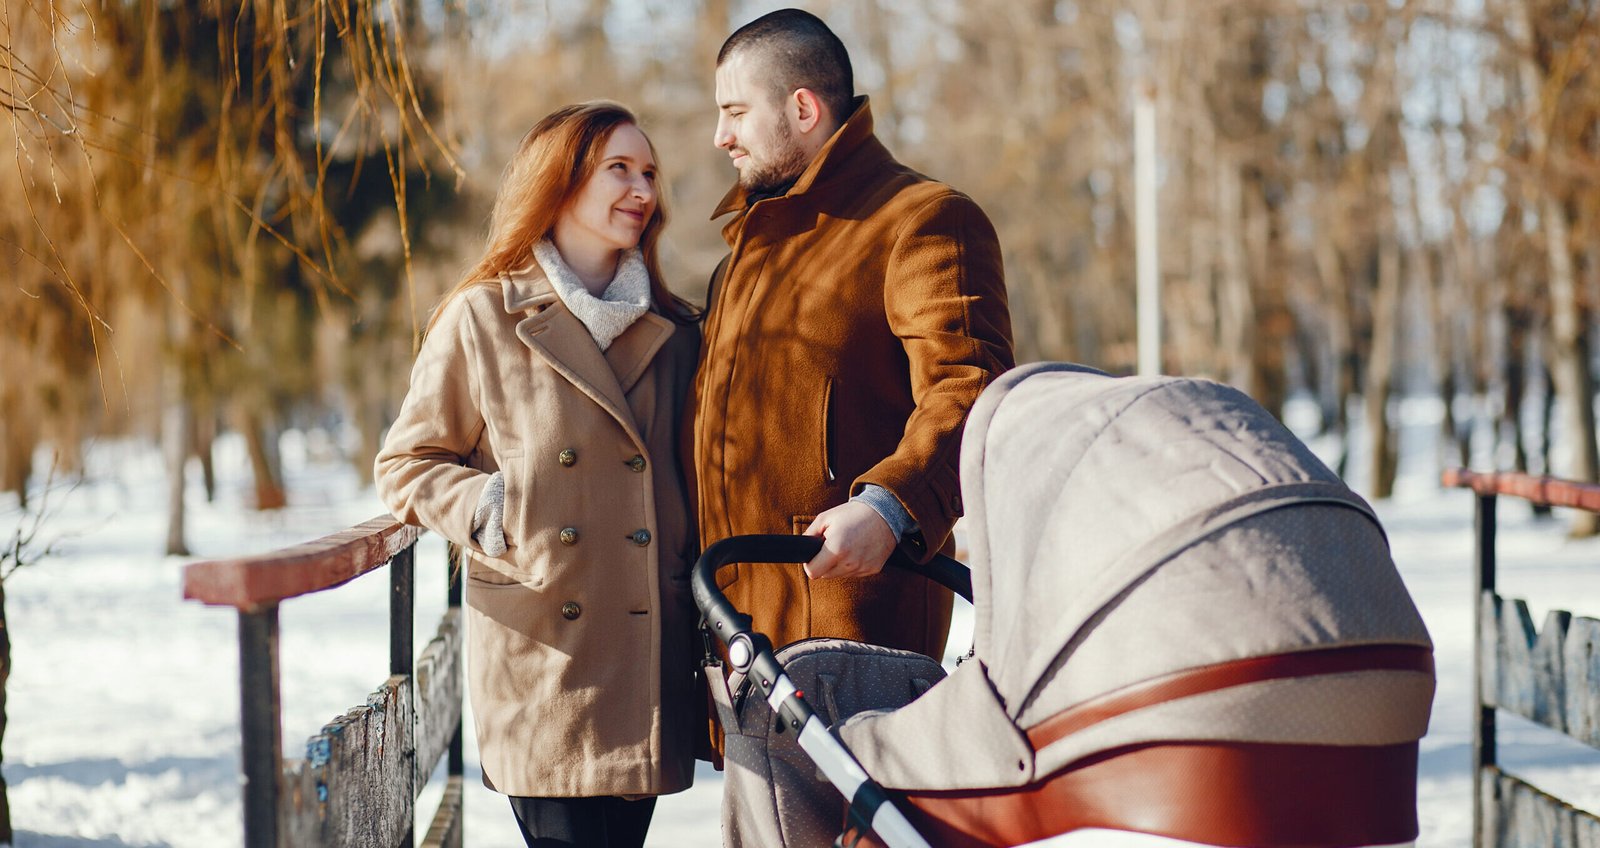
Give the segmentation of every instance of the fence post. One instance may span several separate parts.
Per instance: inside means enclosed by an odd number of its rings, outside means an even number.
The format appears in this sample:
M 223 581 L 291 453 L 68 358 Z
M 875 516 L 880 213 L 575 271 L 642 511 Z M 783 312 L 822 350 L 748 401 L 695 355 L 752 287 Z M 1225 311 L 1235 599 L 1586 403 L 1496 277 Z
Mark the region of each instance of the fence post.
M 279 631 L 278 604 L 272 603 L 253 611 L 241 610 L 239 614 L 239 641 L 240 651 L 242 755 L 245 781 L 243 791 L 246 848 L 277 848 L 279 782 L 282 771 L 279 672 Z
M 414 619 L 414 568 L 416 543 L 412 542 L 397 554 L 390 563 L 391 588 L 390 627 L 390 674 L 405 677 L 413 705 L 416 697 L 413 641 Z M 412 745 L 405 757 L 409 765 L 401 772 L 408 777 L 403 790 L 407 793 L 408 805 L 417 797 L 414 783 L 415 761 L 415 714 L 413 711 Z M 399 848 L 415 848 L 415 827 L 413 822 L 402 838 Z
M 1474 625 L 1473 674 L 1477 713 L 1473 739 L 1473 816 L 1473 846 L 1483 848 L 1492 841 L 1485 832 L 1485 815 L 1483 800 L 1482 782 L 1485 769 L 1497 767 L 1496 738 L 1496 709 L 1486 705 L 1487 687 L 1495 683 L 1484 677 L 1483 634 L 1485 625 L 1484 592 L 1494 592 L 1496 580 L 1496 494 L 1480 494 L 1477 498 L 1475 517 L 1476 541 L 1476 565 L 1473 621 Z
M 463 602 L 463 586 L 462 551 L 453 543 L 447 543 L 446 565 L 447 569 L 447 613 L 452 610 L 459 612 Z M 464 776 L 464 754 L 463 735 L 465 711 L 463 703 L 455 733 L 450 743 L 448 754 L 447 776 L 458 778 Z

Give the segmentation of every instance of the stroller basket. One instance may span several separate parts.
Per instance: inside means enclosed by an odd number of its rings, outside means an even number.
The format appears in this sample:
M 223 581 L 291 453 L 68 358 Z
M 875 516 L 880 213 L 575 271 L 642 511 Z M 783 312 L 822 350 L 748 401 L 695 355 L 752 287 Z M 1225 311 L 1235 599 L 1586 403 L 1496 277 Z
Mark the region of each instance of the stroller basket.
M 754 681 L 776 715 L 798 734 L 798 743 L 833 785 L 849 800 L 849 822 L 852 827 L 876 832 L 891 848 L 929 845 L 895 806 L 805 700 L 775 655 L 769 637 L 753 630 L 751 617 L 738 611 L 717 586 L 715 575 L 723 567 L 737 562 L 804 563 L 820 552 L 822 540 L 813 536 L 749 535 L 723 539 L 709 547 L 695 565 L 690 579 L 694 599 L 705 617 L 706 627 L 726 648 L 732 670 Z M 960 562 L 938 555 L 927 565 L 917 565 L 898 551 L 886 565 L 921 574 L 970 601 L 972 596 L 970 573 Z

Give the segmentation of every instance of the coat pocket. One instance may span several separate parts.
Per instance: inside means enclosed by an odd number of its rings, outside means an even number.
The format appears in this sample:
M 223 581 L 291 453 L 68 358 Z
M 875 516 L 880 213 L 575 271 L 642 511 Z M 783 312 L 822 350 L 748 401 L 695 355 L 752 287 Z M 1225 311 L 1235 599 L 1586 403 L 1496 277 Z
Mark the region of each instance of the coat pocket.
M 832 378 L 828 378 L 825 382 L 822 394 L 821 416 L 819 424 L 821 465 L 825 482 L 832 483 L 835 479 L 835 435 L 833 431 L 832 400 L 834 387 Z
M 518 576 L 491 565 L 475 555 L 465 554 L 467 562 L 466 574 L 468 582 L 488 586 L 511 586 L 522 582 Z M 504 560 L 497 560 L 496 563 L 504 565 Z
M 529 489 L 525 456 L 521 451 L 507 452 L 501 459 L 500 468 L 505 484 L 502 527 L 507 547 L 511 552 L 524 545 L 528 511 L 527 493 Z

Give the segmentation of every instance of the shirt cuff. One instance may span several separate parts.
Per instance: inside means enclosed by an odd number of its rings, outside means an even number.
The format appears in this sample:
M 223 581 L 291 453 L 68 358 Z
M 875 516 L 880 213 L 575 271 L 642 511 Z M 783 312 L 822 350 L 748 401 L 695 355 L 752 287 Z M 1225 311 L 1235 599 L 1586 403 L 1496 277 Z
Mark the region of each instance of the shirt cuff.
M 864 503 L 876 511 L 888 525 L 897 540 L 904 538 L 908 532 L 915 530 L 915 526 L 909 513 L 895 496 L 886 489 L 871 483 L 864 483 L 861 491 L 850 499 L 850 501 Z

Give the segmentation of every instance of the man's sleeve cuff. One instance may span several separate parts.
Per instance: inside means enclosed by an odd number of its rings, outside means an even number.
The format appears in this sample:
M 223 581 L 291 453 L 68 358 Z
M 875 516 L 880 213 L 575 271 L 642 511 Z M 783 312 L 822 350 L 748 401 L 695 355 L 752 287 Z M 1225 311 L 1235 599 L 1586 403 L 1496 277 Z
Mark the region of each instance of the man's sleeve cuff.
M 864 503 L 875 510 L 887 523 L 897 540 L 903 539 L 907 533 L 916 529 L 909 513 L 895 496 L 882 487 L 867 482 L 858 494 L 850 498 L 850 501 Z

